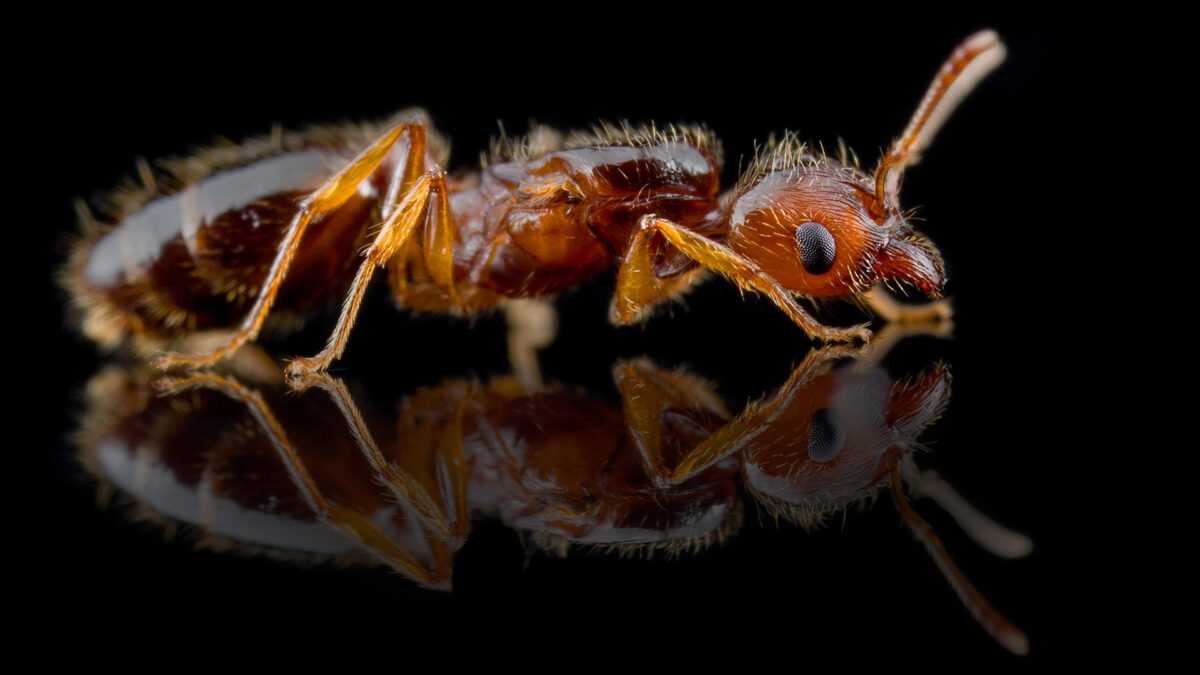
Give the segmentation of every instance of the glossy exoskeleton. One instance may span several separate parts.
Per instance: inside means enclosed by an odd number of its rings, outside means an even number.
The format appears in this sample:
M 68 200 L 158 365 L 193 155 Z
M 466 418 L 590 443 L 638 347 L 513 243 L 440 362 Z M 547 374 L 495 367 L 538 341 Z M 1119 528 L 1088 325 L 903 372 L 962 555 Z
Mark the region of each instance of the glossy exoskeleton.
M 326 348 L 315 357 L 292 360 L 288 372 L 295 377 L 324 369 L 342 353 L 373 273 L 384 267 L 396 303 L 412 310 L 464 314 L 502 307 L 517 324 L 514 362 L 552 336 L 553 315 L 529 300 L 551 297 L 615 266 L 619 275 L 609 317 L 619 325 L 642 320 L 654 307 L 687 291 L 710 269 L 750 292 L 763 294 L 809 335 L 823 341 L 866 340 L 866 325 L 843 328 L 823 326 L 797 302 L 797 297 L 858 299 L 888 320 L 950 313 L 944 302 L 917 309 L 890 302 L 879 287 L 904 284 L 936 299 L 945 285 L 944 265 L 936 246 L 913 228 L 899 202 L 900 177 L 919 157 L 958 102 L 1004 58 L 1004 48 L 994 32 L 982 31 L 963 41 L 942 67 L 910 122 L 873 173 L 806 147 L 790 136 L 769 143 L 730 191 L 721 191 L 722 150 L 716 136 L 704 127 L 601 125 L 588 132 L 564 134 L 538 127 L 522 140 L 497 142 L 482 168 L 453 176 L 446 175 L 447 147 L 421 111 L 409 111 L 379 125 L 324 127 L 205 150 L 191 157 L 161 163 L 159 173 L 143 163 L 140 184 L 117 192 L 108 208 L 111 223 L 101 225 L 83 206 L 84 232 L 63 274 L 87 335 L 106 346 L 129 342 L 146 354 L 168 348 L 190 352 L 160 355 L 157 366 L 210 367 L 269 327 L 285 331 L 328 303 L 341 303 L 341 315 Z

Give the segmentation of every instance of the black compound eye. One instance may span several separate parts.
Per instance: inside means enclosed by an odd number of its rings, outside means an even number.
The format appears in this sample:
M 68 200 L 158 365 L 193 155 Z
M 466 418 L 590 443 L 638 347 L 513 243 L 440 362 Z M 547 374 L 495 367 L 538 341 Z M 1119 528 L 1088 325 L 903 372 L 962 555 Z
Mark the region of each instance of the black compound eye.
M 829 409 L 820 409 L 814 413 L 810 426 L 810 432 L 808 442 L 808 454 L 811 460 L 818 462 L 830 462 L 839 455 L 844 443 L 844 438 Z
M 801 224 L 797 229 L 795 235 L 799 250 L 802 264 L 806 271 L 815 275 L 822 274 L 830 270 L 833 265 L 836 253 L 836 243 L 832 234 L 822 224 L 812 221 Z

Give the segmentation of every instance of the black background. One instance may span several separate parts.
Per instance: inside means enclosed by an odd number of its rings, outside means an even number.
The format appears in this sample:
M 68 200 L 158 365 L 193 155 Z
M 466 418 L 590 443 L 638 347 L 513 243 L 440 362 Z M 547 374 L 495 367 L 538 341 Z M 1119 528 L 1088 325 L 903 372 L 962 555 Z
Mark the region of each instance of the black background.
M 40 418 L 28 441 L 35 498 L 21 524 L 32 526 L 28 583 L 39 599 L 33 618 L 74 636 L 98 631 L 221 649 L 219 636 L 335 635 L 347 624 L 384 630 L 354 652 L 427 652 L 449 665 L 495 634 L 508 639 L 509 656 L 540 662 L 549 643 L 568 648 L 553 658 L 617 658 L 647 649 L 669 659 L 734 652 L 746 664 L 777 657 L 799 669 L 815 661 L 1027 665 L 1065 654 L 1071 641 L 1073 579 L 1065 573 L 1075 541 L 1067 512 L 1070 464 L 1055 408 L 1075 394 L 1074 376 L 1039 337 L 1074 322 L 1078 306 L 1058 303 L 1053 289 L 1070 274 L 1069 235 L 1059 227 L 1061 195 L 1070 189 L 1055 161 L 1087 132 L 1068 111 L 1082 85 L 1068 75 L 1066 41 L 1056 32 L 999 24 L 1010 60 L 960 108 L 905 185 L 904 203 L 920 207 L 923 228 L 946 254 L 957 311 L 955 340 L 905 346 L 912 359 L 943 356 L 953 368 L 955 393 L 948 416 L 927 436 L 937 451 L 926 459 L 986 513 L 1036 540 L 1030 559 L 1004 562 L 976 549 L 932 504 L 921 505 L 971 578 L 1033 641 L 1033 655 L 1023 663 L 1003 652 L 973 623 L 887 503 L 816 534 L 752 527 L 728 548 L 677 564 L 534 558 L 526 569 L 517 539 L 498 525 L 483 525 L 458 562 L 455 596 L 414 593 L 407 582 L 376 571 L 299 570 L 275 563 L 202 553 L 93 506 L 93 493 L 64 443 L 78 411 L 77 389 L 102 361 L 67 325 L 62 296 L 50 280 L 73 222 L 70 199 L 99 193 L 133 171 L 134 158 L 179 154 L 218 135 L 237 138 L 283 125 L 381 117 L 400 107 L 424 106 L 453 143 L 452 169 L 471 165 L 501 121 L 514 132 L 531 119 L 569 128 L 607 119 L 707 122 L 724 140 L 730 182 L 759 139 L 788 128 L 832 148 L 840 136 L 870 165 L 906 121 L 933 73 L 956 42 L 987 22 L 949 21 L 911 26 L 803 25 L 784 15 L 766 14 L 743 26 L 716 16 L 645 20 L 605 14 L 590 21 L 544 14 L 528 25 L 445 31 L 445 16 L 335 19 L 327 7 L 319 17 L 253 27 L 179 19 L 160 31 L 78 25 L 56 33 L 21 76 L 36 120 L 17 146 L 29 160 L 22 202 L 38 205 L 21 228 L 16 264 L 33 326 L 28 393 Z M 733 407 L 774 389 L 803 355 L 807 340 L 770 306 L 714 280 L 689 297 L 687 306 L 635 329 L 613 329 L 605 321 L 611 276 L 559 299 L 562 330 L 542 361 L 548 376 L 614 397 L 608 372 L 615 358 L 646 354 L 662 365 L 684 364 L 715 382 Z M 504 324 L 498 317 L 469 324 L 397 313 L 376 292 L 338 369 L 405 391 L 457 375 L 502 373 Z M 311 353 L 322 341 L 328 320 L 283 345 L 283 354 Z M 846 322 L 854 312 L 833 310 L 829 317 Z

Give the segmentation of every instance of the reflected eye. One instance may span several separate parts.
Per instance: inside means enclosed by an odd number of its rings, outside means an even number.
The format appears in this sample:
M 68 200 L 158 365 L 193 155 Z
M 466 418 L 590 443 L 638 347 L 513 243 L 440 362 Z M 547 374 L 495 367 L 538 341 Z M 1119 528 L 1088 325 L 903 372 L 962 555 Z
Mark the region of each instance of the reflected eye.
M 831 412 L 827 409 L 822 409 L 815 412 L 811 421 L 808 448 L 808 454 L 811 460 L 818 462 L 830 462 L 840 454 L 844 440 L 843 436 L 832 418 Z
M 812 221 L 800 225 L 794 234 L 799 248 L 802 265 L 809 274 L 819 275 L 827 272 L 833 265 L 836 252 L 836 243 L 831 233 L 822 224 Z

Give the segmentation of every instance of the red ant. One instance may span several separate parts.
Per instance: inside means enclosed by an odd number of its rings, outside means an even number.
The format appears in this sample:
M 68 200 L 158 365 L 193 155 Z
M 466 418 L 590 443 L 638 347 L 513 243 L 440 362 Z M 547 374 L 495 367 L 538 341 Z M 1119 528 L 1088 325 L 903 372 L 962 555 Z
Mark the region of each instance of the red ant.
M 324 127 L 215 148 L 162 164 L 164 176 L 141 163 L 142 186 L 117 192 L 115 225 L 99 226 L 83 206 L 84 233 L 64 274 L 87 335 L 107 346 L 129 339 L 145 354 L 170 346 L 199 353 L 162 355 L 154 362 L 160 368 L 212 366 L 258 336 L 262 328 L 291 329 L 321 304 L 343 297 L 341 314 L 326 347 L 317 356 L 295 359 L 287 369 L 292 377 L 321 371 L 342 354 L 374 271 L 385 266 L 396 303 L 412 310 L 459 314 L 504 307 L 514 327 L 509 349 L 518 367 L 553 334 L 553 311 L 528 299 L 550 298 L 616 265 L 619 273 L 609 318 L 622 326 L 641 320 L 656 306 L 687 291 L 710 269 L 728 278 L 743 290 L 764 294 L 813 339 L 834 342 L 870 339 L 866 324 L 844 328 L 822 326 L 795 298 L 858 298 L 886 319 L 949 316 L 945 302 L 918 308 L 895 304 L 877 287 L 900 282 L 938 299 L 946 279 L 938 248 L 910 225 L 898 199 L 903 171 L 918 160 L 952 110 L 1004 57 L 1006 51 L 994 31 L 982 31 L 965 40 L 945 62 L 905 130 L 870 176 L 846 161 L 812 151 L 789 135 L 768 144 L 730 192 L 720 193 L 721 145 L 705 127 L 599 126 L 588 132 L 565 135 L 540 127 L 519 141 L 497 142 L 480 170 L 451 178 L 443 170 L 447 147 L 420 111 L 400 113 L 388 126 Z M 218 330 L 216 343 L 194 338 Z
M 617 362 L 611 372 L 621 401 L 616 405 L 577 387 L 555 383 L 530 391 L 514 377 L 446 380 L 395 399 L 374 395 L 324 373 L 307 376 L 297 388 L 282 386 L 282 373 L 271 363 L 230 376 L 207 372 L 161 379 L 141 366 L 106 368 L 87 385 L 87 414 L 76 436 L 81 461 L 108 492 L 114 486 L 135 501 L 134 514 L 175 530 L 176 524 L 197 526 L 202 546 L 300 561 L 380 562 L 426 588 L 450 589 L 455 559 L 481 521 L 499 522 L 519 535 L 527 551 L 566 556 L 585 551 L 641 556 L 679 556 L 720 544 L 743 529 L 745 505 L 755 505 L 768 515 L 812 529 L 888 493 L 902 521 L 923 545 L 974 618 L 999 644 L 1018 654 L 1029 650 L 1026 635 L 998 612 L 960 569 L 933 528 L 908 500 L 909 492 L 937 503 L 982 547 L 1004 558 L 1027 556 L 1033 543 L 977 511 L 932 470 L 918 467 L 919 437 L 942 415 L 952 396 L 949 367 L 938 361 L 896 378 L 882 364 L 892 345 L 904 335 L 948 335 L 944 323 L 932 329 L 888 324 L 868 347 L 827 346 L 811 352 L 773 393 L 732 413 L 713 384 L 685 370 L 660 368 L 646 358 Z

